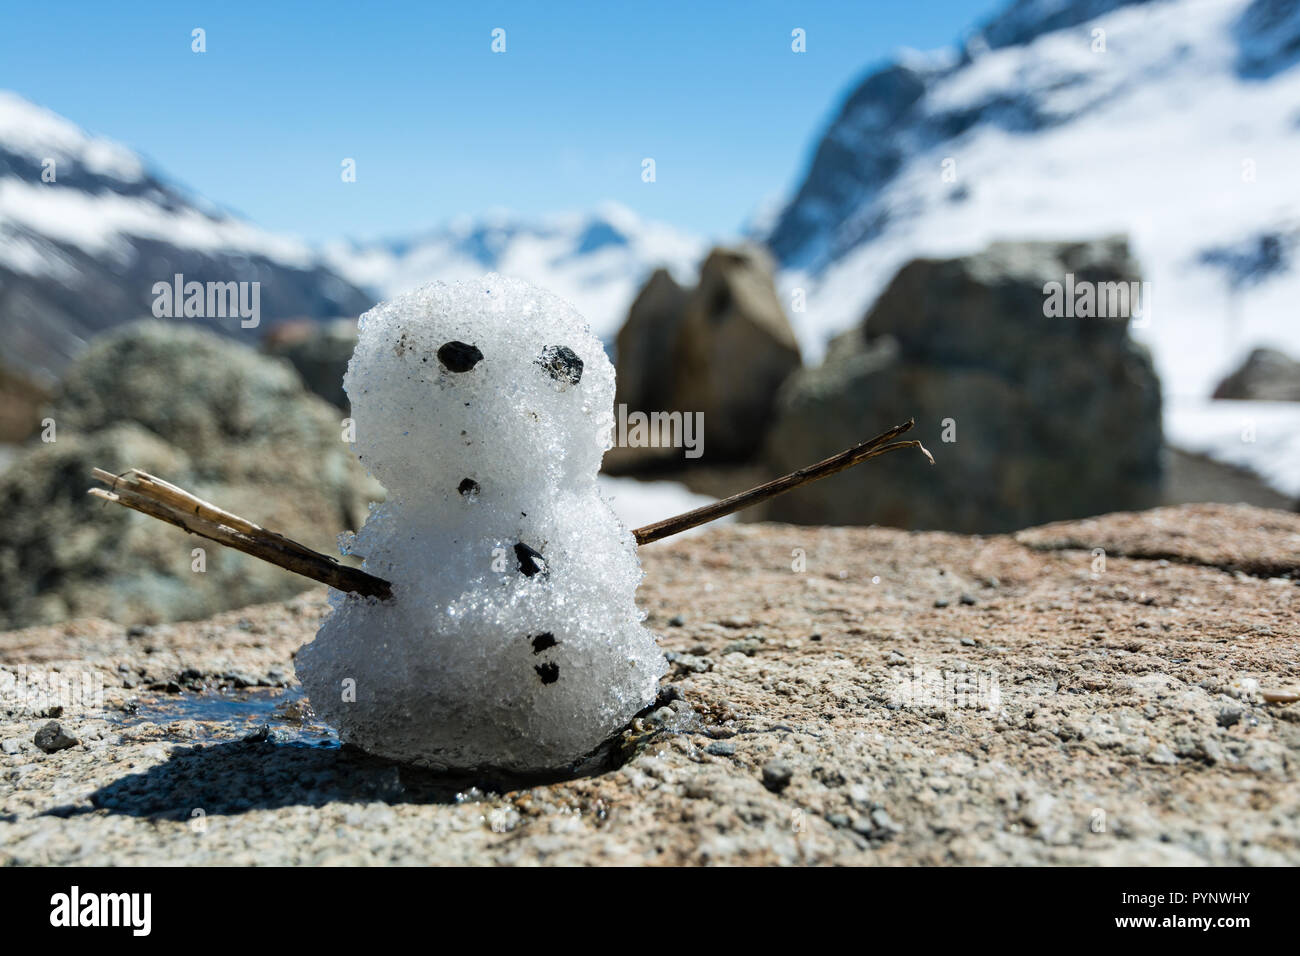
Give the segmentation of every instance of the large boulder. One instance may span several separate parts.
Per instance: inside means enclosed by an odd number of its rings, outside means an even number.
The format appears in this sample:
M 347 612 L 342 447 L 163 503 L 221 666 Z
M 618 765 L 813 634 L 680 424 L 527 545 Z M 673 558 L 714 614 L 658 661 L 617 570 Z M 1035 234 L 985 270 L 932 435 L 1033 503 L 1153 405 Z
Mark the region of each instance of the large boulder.
M 711 462 L 747 460 L 758 451 L 773 414 L 775 395 L 782 382 L 801 365 L 799 347 L 773 284 L 773 265 L 767 254 L 754 246 L 733 249 L 715 248 L 702 264 L 698 286 L 686 293 L 666 274 L 655 274 L 641 292 L 618 339 L 617 373 L 620 384 L 617 401 L 628 405 L 628 411 L 702 413 L 705 432 L 705 453 Z
M 772 416 L 776 389 L 801 363 L 799 347 L 773 285 L 773 262 L 760 250 L 752 248 L 713 250 L 701 268 L 700 281 L 691 295 L 675 343 L 676 374 L 675 405 L 682 410 L 703 412 L 710 460 L 748 458 L 759 448 Z
M 629 310 L 628 317 L 616 338 L 617 371 L 615 403 L 624 405 L 631 411 L 666 410 L 672 401 L 674 384 L 673 359 L 674 342 L 684 316 L 689 295 L 665 269 L 657 269 L 641 289 Z
M 301 376 L 308 389 L 346 412 L 350 406 L 342 381 L 358 338 L 357 319 L 341 318 L 326 321 L 302 319 L 281 323 L 273 328 L 262 342 L 262 350 L 270 355 L 288 360 Z
M 1212 394 L 1214 399 L 1285 401 L 1300 401 L 1300 362 L 1277 350 L 1266 348 L 1257 348 L 1252 351 L 1242 366 L 1223 379 Z
M 41 417 L 41 412 L 50 397 L 49 390 L 36 380 L 0 362 L 0 443 L 6 444 L 23 442 L 37 430 Z
M 152 321 L 127 326 L 97 339 L 70 370 L 54 400 L 55 442 L 33 444 L 0 478 L 0 626 L 12 627 L 96 615 L 127 624 L 202 617 L 223 609 L 292 596 L 307 585 L 302 578 L 143 516 L 89 497 L 92 466 L 118 472 L 134 466 L 174 482 L 219 505 L 327 553 L 336 553 L 336 534 L 361 524 L 369 500 L 383 493 L 357 463 L 343 439 L 340 412 L 307 391 L 290 365 L 193 327 Z M 194 570 L 194 547 L 206 549 L 205 571 Z
M 938 464 L 932 468 L 918 455 L 904 455 L 863 466 L 774 500 L 764 514 L 772 519 L 803 523 L 888 525 L 978 533 L 1006 531 L 1048 521 L 1149 506 L 1158 501 L 1161 478 L 1161 402 L 1159 384 L 1147 351 L 1128 336 L 1128 319 L 1048 317 L 1044 307 L 1048 283 L 1127 282 L 1140 278 L 1123 239 L 1084 243 L 996 243 L 982 253 L 953 260 L 916 260 L 903 267 L 860 326 L 833 342 L 823 366 L 798 373 L 782 389 L 778 419 L 768 435 L 765 454 L 770 470 L 783 473 L 826 457 L 910 417 L 918 421 L 913 434 L 933 451 Z

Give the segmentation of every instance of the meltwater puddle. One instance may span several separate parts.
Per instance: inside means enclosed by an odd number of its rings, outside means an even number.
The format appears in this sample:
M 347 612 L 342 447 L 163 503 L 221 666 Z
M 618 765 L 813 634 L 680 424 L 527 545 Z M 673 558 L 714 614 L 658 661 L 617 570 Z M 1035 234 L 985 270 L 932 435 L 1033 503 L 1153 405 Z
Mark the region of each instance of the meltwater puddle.
M 303 746 L 335 748 L 341 745 L 337 732 L 314 716 L 300 686 L 289 689 L 267 688 L 141 695 L 118 717 L 123 728 L 149 723 L 156 724 L 165 732 L 167 725 L 180 721 L 194 721 L 198 732 L 175 738 L 179 741 L 227 741 L 251 736 L 272 738 L 278 743 Z

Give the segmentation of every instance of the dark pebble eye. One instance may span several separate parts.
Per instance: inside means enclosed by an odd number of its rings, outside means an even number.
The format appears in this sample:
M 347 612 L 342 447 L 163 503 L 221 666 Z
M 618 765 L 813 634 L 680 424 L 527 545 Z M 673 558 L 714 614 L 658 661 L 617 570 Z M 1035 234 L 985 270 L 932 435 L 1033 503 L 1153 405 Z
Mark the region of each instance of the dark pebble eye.
M 538 654 L 557 645 L 557 641 L 552 633 L 548 632 L 544 632 L 532 638 L 532 646 L 534 654 Z
M 531 577 L 539 573 L 545 573 L 548 569 L 544 558 L 540 552 L 521 542 L 516 544 L 514 548 L 518 562 L 518 568 L 526 577 Z
M 555 380 L 564 384 L 576 385 L 581 381 L 584 365 L 582 361 L 569 347 L 551 345 L 543 348 L 541 355 L 536 362 Z
M 458 492 L 463 496 L 468 497 L 473 497 L 477 496 L 480 490 L 479 484 L 471 478 L 465 478 L 459 484 L 457 488 Z
M 456 373 L 462 373 L 470 371 L 477 363 L 483 359 L 483 354 L 476 346 L 458 341 L 451 341 L 440 347 L 437 353 L 438 359 L 447 370 Z
M 559 673 L 558 665 L 552 662 L 548 662 L 535 666 L 535 670 L 539 676 L 543 684 L 551 684 L 558 681 Z

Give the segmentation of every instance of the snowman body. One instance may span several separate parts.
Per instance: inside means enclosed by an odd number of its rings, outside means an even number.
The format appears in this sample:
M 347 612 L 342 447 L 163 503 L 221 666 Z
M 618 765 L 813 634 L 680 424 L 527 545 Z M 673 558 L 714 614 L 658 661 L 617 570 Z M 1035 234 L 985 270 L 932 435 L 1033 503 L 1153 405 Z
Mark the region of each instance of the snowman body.
M 347 549 L 364 558 L 364 570 L 392 582 L 393 597 L 385 601 L 332 591 L 333 612 L 295 662 L 316 713 L 339 729 L 342 739 L 378 755 L 440 769 L 496 768 L 521 771 L 561 768 L 583 757 L 653 700 L 666 664 L 634 601 L 641 574 L 634 540 L 599 493 L 596 476 L 613 426 L 614 372 L 601 344 L 571 306 L 523 282 L 490 275 L 478 281 L 429 285 L 373 309 L 361 317 L 358 342 L 345 379 L 355 425 L 355 452 L 388 492 Z

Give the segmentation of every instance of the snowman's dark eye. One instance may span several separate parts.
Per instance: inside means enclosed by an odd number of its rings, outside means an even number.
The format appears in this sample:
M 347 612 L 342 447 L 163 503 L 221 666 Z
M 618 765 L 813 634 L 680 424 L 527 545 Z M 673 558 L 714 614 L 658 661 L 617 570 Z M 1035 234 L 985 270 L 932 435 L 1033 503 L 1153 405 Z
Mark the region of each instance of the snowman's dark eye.
M 460 494 L 466 497 L 473 497 L 477 496 L 480 490 L 479 484 L 471 478 L 465 478 L 459 484 L 457 489 Z
M 553 379 L 564 384 L 577 385 L 581 380 L 584 364 L 580 358 L 568 347 L 560 345 L 551 345 L 544 347 L 536 363 L 544 369 Z
M 531 638 L 533 653 L 538 654 L 557 645 L 557 641 L 551 632 L 544 632 Z
M 477 363 L 483 359 L 483 354 L 476 346 L 458 341 L 451 341 L 440 347 L 437 353 L 438 359 L 447 370 L 454 373 L 462 373 L 470 371 Z

